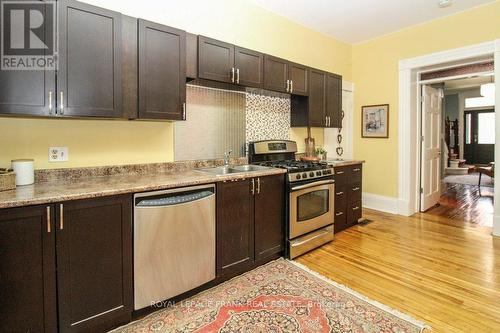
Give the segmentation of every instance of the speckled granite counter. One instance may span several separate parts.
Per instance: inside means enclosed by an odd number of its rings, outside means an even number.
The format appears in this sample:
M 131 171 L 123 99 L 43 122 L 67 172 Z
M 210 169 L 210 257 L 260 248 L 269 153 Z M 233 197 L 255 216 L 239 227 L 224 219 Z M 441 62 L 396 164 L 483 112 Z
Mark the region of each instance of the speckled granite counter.
M 327 160 L 326 162 L 330 165 L 334 167 L 341 167 L 365 163 L 365 161 L 363 160 Z
M 37 183 L 33 185 L 21 186 L 14 190 L 0 192 L 0 209 L 5 208 L 52 203 L 79 199 L 92 198 L 120 194 L 141 192 L 217 182 L 227 180 L 266 176 L 285 173 L 284 169 L 274 169 L 219 176 L 212 175 L 193 170 L 186 170 L 144 174 L 119 174 L 104 176 L 79 178 L 70 180 L 61 179 Z

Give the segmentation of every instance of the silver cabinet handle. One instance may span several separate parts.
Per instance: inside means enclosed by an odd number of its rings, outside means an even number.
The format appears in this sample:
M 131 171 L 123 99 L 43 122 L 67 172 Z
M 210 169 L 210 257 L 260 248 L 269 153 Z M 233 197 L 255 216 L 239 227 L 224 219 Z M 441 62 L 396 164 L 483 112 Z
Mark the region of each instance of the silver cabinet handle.
M 287 80 L 286 83 L 286 91 L 289 92 L 290 90 L 290 80 Z
M 62 90 L 60 93 L 60 114 L 63 115 L 64 113 L 64 94 Z
M 257 178 L 257 194 L 260 194 L 260 178 Z
M 47 233 L 51 233 L 51 210 L 50 206 L 47 206 L 46 209 L 47 226 Z
M 354 172 L 359 172 L 360 170 L 360 168 L 355 168 L 351 170 Z
M 238 67 L 236 70 L 236 83 L 238 83 L 239 85 L 240 81 L 240 71 Z
M 183 120 L 186 120 L 186 102 L 183 102 L 182 107 L 183 116 Z
M 231 82 L 234 83 L 235 81 L 235 68 L 233 68 L 235 67 L 231 68 Z
M 328 125 L 330 128 L 331 124 L 331 120 L 330 116 L 327 116 L 328 120 Z
M 356 187 L 351 190 L 353 191 L 357 191 L 361 189 L 358 187 Z
M 293 80 L 290 80 L 290 91 L 292 94 L 293 90 Z
M 359 210 L 360 207 L 358 206 L 352 208 L 353 211 L 358 210 Z
M 337 171 L 336 173 L 337 175 L 344 174 L 344 171 Z
M 342 195 L 345 193 L 342 191 L 338 192 L 337 191 L 336 195 Z
M 60 230 L 63 230 L 64 228 L 64 208 L 63 204 L 60 204 Z
M 48 94 L 49 104 L 49 114 L 52 115 L 53 113 L 53 109 L 52 96 L 53 92 L 51 91 L 50 90 Z
M 340 216 L 344 214 L 343 212 L 339 212 L 334 215 L 339 216 Z
M 254 196 L 255 192 L 255 179 L 252 179 L 251 182 L 252 186 L 251 188 L 251 192 Z
M 327 128 L 328 124 L 328 118 L 329 117 L 325 116 L 325 125 Z

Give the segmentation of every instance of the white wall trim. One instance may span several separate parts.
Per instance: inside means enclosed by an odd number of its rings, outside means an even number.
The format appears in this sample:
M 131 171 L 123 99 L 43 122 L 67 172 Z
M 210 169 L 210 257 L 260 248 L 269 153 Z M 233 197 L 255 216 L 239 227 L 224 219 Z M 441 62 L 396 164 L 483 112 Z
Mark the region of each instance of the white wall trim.
M 398 125 L 398 148 L 399 158 L 398 166 L 399 170 L 398 179 L 398 214 L 409 216 L 418 211 L 418 204 L 419 158 L 420 148 L 418 143 L 419 123 L 418 119 L 419 101 L 418 95 L 419 91 L 418 73 L 424 67 L 433 66 L 462 61 L 469 59 L 495 55 L 495 76 L 500 79 L 500 39 L 495 41 L 487 42 L 403 60 L 399 61 L 399 102 Z M 494 235 L 500 235 L 500 186 L 495 186 L 495 210 Z M 500 160 L 500 136 L 497 136 L 495 146 L 495 160 Z M 496 89 L 496 110 L 500 113 L 500 89 Z M 496 116 L 496 129 L 500 128 L 500 116 Z M 500 165 L 496 163 L 496 173 L 500 172 Z
M 353 83 L 349 81 L 343 80 L 342 83 L 342 90 L 351 91 L 349 92 L 354 92 L 354 83 Z
M 500 185 L 496 184 L 494 188 L 494 207 L 493 230 L 493 236 L 500 236 Z M 495 82 L 499 82 L 500 78 L 500 38 L 495 41 L 494 69 L 495 71 Z M 495 124 L 497 134 L 500 130 L 500 84 L 496 83 L 495 112 Z M 495 174 L 499 175 L 500 169 L 500 135 L 496 135 L 495 144 Z
M 363 207 L 366 208 L 393 214 L 398 214 L 399 209 L 398 208 L 398 198 L 389 197 L 370 193 L 363 192 L 362 195 Z
M 486 42 L 469 46 L 458 48 L 412 58 L 401 60 L 399 63 L 399 70 L 413 69 L 446 63 L 448 62 L 457 61 L 464 59 L 468 59 L 476 57 L 480 57 L 494 53 L 495 41 L 489 41 L 491 42 Z

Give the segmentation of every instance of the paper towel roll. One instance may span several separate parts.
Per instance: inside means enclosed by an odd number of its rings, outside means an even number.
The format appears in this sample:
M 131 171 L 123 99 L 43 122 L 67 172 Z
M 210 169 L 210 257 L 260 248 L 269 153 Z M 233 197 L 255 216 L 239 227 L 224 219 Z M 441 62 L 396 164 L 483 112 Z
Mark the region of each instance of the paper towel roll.
M 34 183 L 34 159 L 17 159 L 11 161 L 12 167 L 16 175 L 16 186 L 28 185 Z

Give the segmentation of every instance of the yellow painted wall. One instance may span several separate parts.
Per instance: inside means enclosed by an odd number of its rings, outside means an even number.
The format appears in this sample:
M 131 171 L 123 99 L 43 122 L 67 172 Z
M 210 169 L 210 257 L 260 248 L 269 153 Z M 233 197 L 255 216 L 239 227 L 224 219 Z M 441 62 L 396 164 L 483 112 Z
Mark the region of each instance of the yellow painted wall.
M 334 40 L 265 10 L 255 5 L 250 0 L 174 0 L 170 1 L 140 0 L 86 0 L 86 2 L 118 11 L 130 16 L 139 17 L 183 29 L 193 33 L 204 35 L 281 57 L 307 65 L 342 74 L 347 80 L 351 79 L 352 46 Z M 8 167 L 12 158 L 29 157 L 35 158 L 35 168 L 77 167 L 118 164 L 172 161 L 173 157 L 172 123 L 77 120 L 54 120 L 7 118 L 0 118 L 0 167 Z M 69 162 L 57 163 L 48 163 L 48 146 L 63 145 L 69 147 Z M 298 141 L 303 142 L 305 130 L 292 130 L 291 136 Z M 317 133 L 318 143 L 322 144 L 322 133 Z
M 493 40 L 500 38 L 500 2 L 480 7 L 381 37 L 368 42 L 353 46 L 353 80 L 355 84 L 354 137 L 354 158 L 366 160 L 363 189 L 366 192 L 393 197 L 398 197 L 398 84 L 398 64 L 400 60 L 404 59 Z M 390 130 L 389 139 L 363 139 L 360 132 L 361 112 L 361 105 L 380 104 L 390 103 Z

